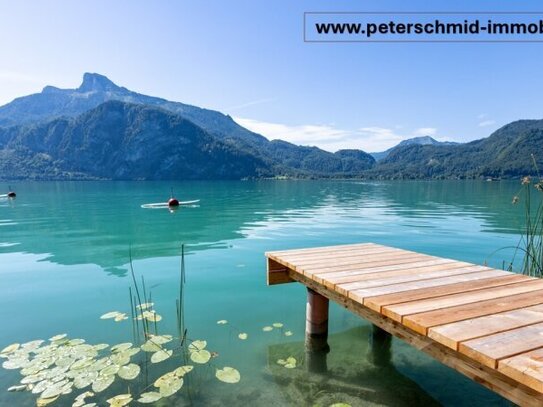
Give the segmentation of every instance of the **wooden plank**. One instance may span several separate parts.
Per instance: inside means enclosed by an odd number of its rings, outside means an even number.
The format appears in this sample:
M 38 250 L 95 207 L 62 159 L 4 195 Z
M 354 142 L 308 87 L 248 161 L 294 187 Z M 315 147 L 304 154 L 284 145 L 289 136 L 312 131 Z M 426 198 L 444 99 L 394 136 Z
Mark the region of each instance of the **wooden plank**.
M 417 289 L 435 287 L 462 282 L 510 275 L 511 273 L 500 270 L 488 269 L 482 271 L 464 274 L 435 278 L 426 279 L 381 286 L 364 289 L 357 289 L 356 292 L 359 298 L 365 298 L 396 293 L 408 291 Z M 472 266 L 476 268 L 481 266 Z
M 400 249 L 388 248 L 382 248 L 362 249 L 345 251 L 337 253 L 336 252 L 322 253 L 317 256 L 315 255 L 290 257 L 281 257 L 282 260 L 286 260 L 294 263 L 297 265 L 319 264 L 324 261 L 333 259 L 334 260 L 340 260 L 349 259 L 355 257 L 362 260 L 370 259 L 374 257 L 381 257 L 389 255 L 398 256 L 416 255 L 425 256 L 425 255 L 418 253 L 405 251 Z
M 267 259 L 267 285 L 273 285 L 293 282 L 294 280 L 291 279 L 288 272 L 289 269 L 285 266 L 271 259 Z
M 543 406 L 543 394 L 501 373 L 446 347 L 423 335 L 418 334 L 405 326 L 382 315 L 320 284 L 301 274 L 291 270 L 289 273 L 291 278 L 303 284 L 372 323 L 427 354 L 471 379 L 521 406 Z
M 459 262 L 452 260 L 445 259 L 431 260 L 425 260 L 421 261 L 416 259 L 410 259 L 395 262 L 388 264 L 374 265 L 370 266 L 366 264 L 350 266 L 336 267 L 332 269 L 305 269 L 303 274 L 314 279 L 316 282 L 325 280 L 332 281 L 336 278 L 339 283 L 347 283 L 352 276 L 386 272 L 390 271 L 410 269 L 418 269 L 429 266 L 438 266 L 446 264 L 457 266 L 472 266 L 472 264 Z M 341 280 L 343 277 L 345 281 Z
M 430 299 L 447 295 L 462 293 L 489 288 L 508 285 L 514 283 L 533 280 L 532 278 L 521 275 L 510 274 L 491 278 L 473 279 L 470 281 L 457 282 L 452 284 L 448 284 L 436 286 L 435 285 L 428 288 L 413 289 L 406 292 L 395 293 L 372 297 L 364 299 L 364 305 L 381 313 L 382 307 L 397 304 L 411 302 L 426 299 Z
M 390 277 L 369 279 L 365 281 L 361 281 L 354 283 L 350 283 L 348 288 L 344 287 L 348 284 L 342 285 L 336 285 L 335 288 L 338 292 L 342 292 L 342 289 L 345 289 L 348 296 L 362 303 L 365 294 L 359 295 L 359 289 L 363 294 L 365 289 L 418 281 L 430 280 L 435 278 L 448 277 L 457 275 L 461 275 L 480 272 L 486 270 L 486 268 L 482 266 L 472 266 L 468 267 L 454 268 L 434 271 L 429 271 L 421 273 L 412 273 L 399 275 Z
M 428 330 L 428 336 L 436 341 L 456 350 L 460 342 L 514 329 L 533 324 L 543 322 L 543 304 L 529 307 L 466 320 L 434 327 Z
M 282 258 L 283 256 L 294 255 L 307 255 L 323 253 L 334 253 L 344 251 L 349 251 L 354 249 L 365 248 L 384 248 L 389 246 L 384 246 L 373 243 L 360 243 L 356 244 L 334 245 L 313 248 L 293 249 L 277 251 L 272 251 L 264 253 L 266 257 L 277 257 Z
M 303 272 L 307 268 L 317 267 L 322 268 L 343 266 L 372 267 L 382 265 L 392 264 L 405 262 L 418 260 L 419 261 L 428 260 L 432 258 L 429 256 L 413 253 L 414 254 L 403 254 L 405 253 L 394 254 L 386 253 L 388 254 L 363 257 L 355 256 L 344 258 L 336 258 L 330 255 L 327 260 L 315 262 L 290 264 L 292 269 Z M 289 262 L 281 262 L 285 264 Z
M 371 246 L 367 247 L 356 247 L 349 249 L 334 251 L 333 250 L 307 254 L 295 254 L 295 253 L 284 255 L 276 256 L 271 252 L 268 257 L 275 257 L 283 261 L 298 263 L 303 261 L 320 259 L 334 257 L 342 257 L 355 255 L 362 256 L 379 253 L 414 253 L 399 249 L 381 246 Z
M 369 267 L 366 265 L 358 266 L 340 266 L 340 267 L 325 269 L 327 268 L 320 269 L 316 268 L 312 269 L 304 269 L 304 275 L 311 277 L 317 281 L 325 278 L 329 280 L 336 278 L 345 278 L 346 281 L 340 281 L 343 283 L 349 282 L 348 279 L 353 276 L 399 270 L 404 270 L 409 269 L 413 270 L 420 269 L 430 266 L 437 266 L 447 264 L 459 266 L 470 266 L 473 264 L 460 262 L 448 259 L 431 260 L 398 262 L 394 264 L 382 266 L 375 266 Z
M 407 316 L 402 319 L 403 324 L 417 332 L 423 334 L 427 334 L 427 329 L 436 326 L 502 312 L 536 305 L 543 304 L 543 290 L 536 291 L 507 297 L 499 298 L 458 306 Z
M 543 393 L 543 349 L 539 349 L 529 352 L 499 361 L 498 366 L 498 370 L 505 375 L 514 379 L 521 383 L 525 384 L 540 393 Z
M 535 352 L 537 363 L 543 362 L 543 281 L 499 270 L 372 244 L 361 244 L 292 251 L 286 251 L 282 258 L 281 252 L 270 252 L 268 258 L 268 284 L 299 281 L 320 294 L 340 304 L 478 382 L 520 405 L 543 405 L 543 366 L 535 364 L 532 372 L 527 367 L 531 359 L 525 356 Z
M 293 269 L 304 266 L 321 265 L 327 265 L 332 259 L 337 260 L 360 259 L 360 261 L 367 261 L 373 257 L 380 256 L 385 256 L 394 254 L 397 255 L 402 255 L 403 251 L 397 249 L 375 248 L 373 249 L 368 249 L 362 250 L 362 249 L 351 251 L 344 251 L 340 253 L 328 253 L 328 252 L 317 255 L 309 255 L 302 257 L 282 257 L 268 256 L 268 257 L 288 266 Z
M 408 315 L 427 312 L 439 309 L 452 307 L 465 304 L 480 302 L 486 300 L 512 296 L 518 294 L 530 292 L 543 289 L 543 280 L 535 279 L 531 281 L 521 282 L 505 286 L 486 289 L 482 289 L 472 292 L 460 294 L 456 294 L 423 300 L 420 300 L 402 304 L 386 306 L 382 308 L 382 313 L 387 316 L 393 319 L 401 322 L 403 317 Z
M 459 352 L 483 364 L 492 368 L 497 368 L 499 360 L 507 358 L 534 350 L 543 347 L 543 323 L 540 323 L 516 329 L 479 338 L 460 343 L 459 348 Z

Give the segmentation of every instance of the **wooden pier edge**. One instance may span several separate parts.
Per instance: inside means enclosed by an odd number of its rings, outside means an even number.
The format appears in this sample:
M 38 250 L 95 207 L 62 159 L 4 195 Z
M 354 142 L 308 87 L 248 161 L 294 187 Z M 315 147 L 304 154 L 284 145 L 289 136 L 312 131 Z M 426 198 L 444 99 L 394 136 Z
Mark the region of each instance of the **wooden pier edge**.
M 297 281 L 314 291 L 335 302 L 389 333 L 431 356 L 435 359 L 463 374 L 472 380 L 484 386 L 516 404 L 523 406 L 543 406 L 543 394 L 538 392 L 527 386 L 508 377 L 496 370 L 492 369 L 445 346 L 440 344 L 377 312 L 320 284 L 309 278 L 271 259 L 268 259 L 268 284 L 277 284 Z

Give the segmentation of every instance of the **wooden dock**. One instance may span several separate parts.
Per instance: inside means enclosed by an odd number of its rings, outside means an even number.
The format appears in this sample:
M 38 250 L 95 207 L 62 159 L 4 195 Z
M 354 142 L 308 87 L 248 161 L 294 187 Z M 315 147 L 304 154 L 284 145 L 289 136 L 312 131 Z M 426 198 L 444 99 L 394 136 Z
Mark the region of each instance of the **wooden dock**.
M 266 253 L 268 264 L 267 278 L 269 286 L 296 281 L 308 286 L 308 299 L 306 335 L 327 335 L 328 299 L 332 300 L 364 318 L 383 330 L 407 342 L 513 402 L 523 406 L 543 406 L 543 280 L 491 268 L 370 243 L 270 252 Z

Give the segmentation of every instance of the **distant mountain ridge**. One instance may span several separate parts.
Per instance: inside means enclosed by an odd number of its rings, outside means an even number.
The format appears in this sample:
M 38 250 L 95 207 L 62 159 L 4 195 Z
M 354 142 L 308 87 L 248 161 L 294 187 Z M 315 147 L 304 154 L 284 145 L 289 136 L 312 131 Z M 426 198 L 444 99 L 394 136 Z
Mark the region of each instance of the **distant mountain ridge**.
M 527 175 L 538 175 L 538 168 L 543 168 L 543 120 L 520 120 L 508 124 L 497 130 L 489 137 L 462 144 L 452 145 L 423 145 L 413 144 L 393 149 L 386 158 L 382 160 L 372 169 L 367 172 L 366 176 L 374 178 L 397 179 L 413 179 L 484 178 L 488 177 L 505 178 L 519 177 Z
M 382 152 L 369 153 L 371 154 L 377 162 L 387 157 L 392 150 L 398 147 L 403 147 L 409 145 L 454 145 L 459 143 L 451 142 L 441 142 L 436 140 L 430 136 L 420 136 L 418 137 L 410 138 L 402 141 L 397 145 L 386 150 Z
M 103 75 L 86 73 L 80 86 L 75 89 L 61 89 L 48 85 L 40 93 L 18 98 L 0 108 L 0 179 L 235 179 L 272 177 L 327 178 L 355 177 L 377 179 L 400 179 L 516 177 L 536 173 L 531 157 L 533 153 L 539 168 L 543 168 L 543 120 L 522 120 L 506 125 L 487 138 L 463 144 L 440 142 L 428 136 L 405 140 L 378 156 L 379 160 L 361 150 L 340 150 L 333 154 L 315 147 L 299 146 L 280 140 L 272 141 L 239 125 L 229 116 L 219 112 L 137 93 L 117 85 Z
M 78 89 L 64 89 L 48 86 L 40 93 L 18 98 L 0 108 L 0 178 L 74 179 L 101 178 L 126 179 L 160 179 L 177 177 L 191 179 L 228 178 L 254 178 L 278 176 L 313 177 L 334 176 L 352 176 L 374 165 L 374 159 L 362 151 L 343 151 L 332 153 L 313 147 L 304 147 L 281 141 L 271 141 L 238 125 L 232 118 L 219 112 L 136 93 L 115 84 L 103 75 L 86 73 Z M 166 172 L 146 166 L 136 168 L 131 160 L 135 154 L 146 152 L 149 161 L 169 162 L 180 158 L 169 149 L 174 141 L 192 137 L 196 132 L 207 143 L 193 144 L 194 149 L 182 155 L 185 167 L 183 172 Z M 96 167 L 79 165 L 83 157 L 79 153 L 81 148 L 97 162 L 103 162 L 106 156 L 115 156 L 115 167 Z M 64 146 L 77 146 L 83 133 L 99 131 L 100 144 L 90 142 L 91 136 L 75 150 Z M 119 141 L 121 146 L 133 148 L 137 151 L 124 150 L 125 156 L 106 146 L 115 145 L 109 139 Z M 235 156 L 244 157 L 244 169 L 239 171 L 229 167 L 236 164 Z M 151 139 L 161 147 L 139 151 L 144 145 L 150 146 Z M 138 144 L 125 142 L 144 135 L 147 139 Z M 174 126 L 175 116 L 187 122 L 183 127 Z M 217 171 L 201 170 L 211 164 L 214 159 Z M 44 143 L 43 140 L 62 139 L 62 144 Z M 230 153 L 213 156 L 217 152 L 208 146 Z M 135 107 L 145 107 L 146 116 Z M 120 131 L 126 139 L 118 139 Z M 158 132 L 162 137 L 155 137 L 153 131 Z M 141 171 L 143 167 L 148 169 L 148 174 Z M 104 122 L 98 127 L 98 118 Z M 122 123 L 130 124 L 126 129 Z M 68 154 L 75 154 L 72 160 Z M 119 121 L 112 120 L 114 115 Z M 121 110 L 119 103 L 125 106 Z M 164 127 L 166 122 L 172 125 Z

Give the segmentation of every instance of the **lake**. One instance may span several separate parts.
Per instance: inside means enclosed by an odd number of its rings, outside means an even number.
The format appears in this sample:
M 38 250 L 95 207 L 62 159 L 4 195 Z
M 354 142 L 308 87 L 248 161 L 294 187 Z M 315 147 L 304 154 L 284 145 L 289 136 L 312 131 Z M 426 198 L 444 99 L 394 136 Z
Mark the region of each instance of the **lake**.
M 181 405 L 327 406 L 340 402 L 356 405 L 423 406 L 509 405 L 505 400 L 398 340 L 393 340 L 392 365 L 379 369 L 367 361 L 369 324 L 337 306 L 331 307 L 328 374 L 308 372 L 304 363 L 305 287 L 295 284 L 267 287 L 264 251 L 348 243 L 371 242 L 502 268 L 503 262 L 511 260 L 512 250 L 496 250 L 517 244 L 523 221 L 522 207 L 510 204 L 520 186 L 519 182 L 448 181 L 404 182 L 319 181 L 213 181 L 209 182 L 13 182 L 18 197 L 14 200 L 0 199 L 0 319 L 5 323 L 0 331 L 0 349 L 14 342 L 21 343 L 65 333 L 71 338 L 82 338 L 89 344 L 134 342 L 132 318 L 118 322 L 99 317 L 110 311 L 131 313 L 129 289 L 133 284 L 128 264 L 131 255 L 138 284 L 143 275 L 146 289 L 163 321 L 157 323 L 158 333 L 178 335 L 175 302 L 179 289 L 182 242 L 185 246 L 184 320 L 189 340 L 203 339 L 214 356 L 208 364 L 196 365 L 177 394 L 156 402 L 156 406 Z M 133 381 L 118 380 L 92 400 L 103 406 L 107 398 L 129 391 L 136 397 L 143 391 L 153 391 L 153 380 L 185 363 L 176 354 L 162 363 L 142 365 L 142 373 Z M 19 370 L 0 369 L 0 406 L 35 405 L 36 394 L 3 391 L 21 380 Z M 171 187 L 180 200 L 201 199 L 197 205 L 175 209 L 142 209 L 140 205 L 168 200 Z M 242 377 L 238 384 L 223 383 L 215 378 L 215 371 L 225 366 L 235 367 Z M 52 406 L 71 406 L 75 396 L 86 390 L 74 389 L 70 395 L 62 395 Z M 295 369 L 287 369 L 275 361 L 292 356 L 298 361 Z M 247 333 L 247 340 L 238 339 L 239 333 Z M 133 359 L 142 362 L 142 353 Z

